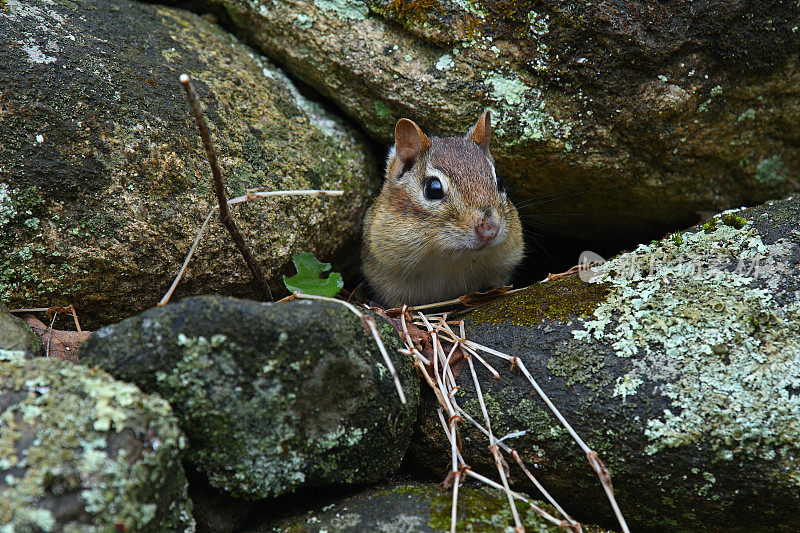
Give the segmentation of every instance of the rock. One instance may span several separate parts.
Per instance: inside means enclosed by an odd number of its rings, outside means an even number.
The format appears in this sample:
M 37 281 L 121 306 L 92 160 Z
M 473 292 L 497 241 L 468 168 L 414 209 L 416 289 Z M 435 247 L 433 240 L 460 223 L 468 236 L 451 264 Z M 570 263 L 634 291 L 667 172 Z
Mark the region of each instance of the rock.
M 662 234 L 667 228 L 685 227 L 699 220 L 696 213 L 761 202 L 796 186 L 800 163 L 800 133 L 795 125 L 800 119 L 800 69 L 798 65 L 800 8 L 792 2 L 752 3 L 614 1 L 602 3 L 554 0 L 533 3 L 492 0 L 294 0 L 276 3 L 266 0 L 204 0 L 205 9 L 217 9 L 238 32 L 332 100 L 375 137 L 389 143 L 399 117 L 413 118 L 429 133 L 462 135 L 486 107 L 495 111 L 493 149 L 499 169 L 517 199 L 532 201 L 522 215 L 538 216 L 547 233 L 603 239 Z
M 619 256 L 599 268 L 591 284 L 571 277 L 533 287 L 475 310 L 468 321 L 467 337 L 518 357 L 589 446 L 596 450 L 611 472 L 619 505 L 633 530 L 795 531 L 800 525 L 800 279 L 800 198 L 795 198 L 717 216 L 703 226 L 672 235 Z M 505 370 L 497 383 L 480 367 L 481 384 L 495 434 L 528 431 L 505 441 L 522 455 L 549 491 L 578 518 L 614 524 L 607 501 L 582 452 L 537 398 L 529 384 L 519 373 Z M 419 428 L 412 441 L 413 463 L 443 477 L 449 460 L 449 448 L 428 398 L 423 404 Z M 466 425 L 462 433 L 465 461 L 474 468 L 496 473 L 483 437 Z M 461 405 L 474 416 L 482 418 L 468 371 L 457 379 L 462 388 Z M 525 476 L 512 465 L 513 478 L 526 490 Z
M 409 403 L 402 406 L 388 371 L 371 336 L 356 316 L 340 305 L 324 302 L 298 301 L 272 304 L 220 297 L 196 297 L 155 309 L 99 330 L 80 347 L 83 364 L 100 366 L 119 378 L 136 383 L 147 391 L 158 392 L 172 404 L 191 443 L 187 458 L 194 467 L 207 476 L 211 485 L 239 498 L 253 499 L 279 495 L 301 487 L 374 482 L 397 470 L 407 448 L 418 406 L 418 378 L 410 360 L 400 358 L 395 330 L 381 319 L 379 328 L 398 371 Z
M 12 359 L 5 352 L 0 363 L 0 522 L 6 531 L 192 531 L 191 505 L 186 495 L 187 483 L 181 463 L 181 451 L 184 441 L 168 403 L 156 396 L 143 394 L 136 386 L 116 381 L 106 373 L 50 358 Z
M 226 533 L 241 532 L 250 512 L 254 509 L 262 509 L 266 506 L 273 507 L 273 502 L 261 500 L 253 501 L 246 501 L 232 497 L 210 486 L 204 475 L 200 474 L 189 468 L 186 473 L 189 480 L 189 489 L 188 493 L 193 505 L 193 515 L 196 520 L 196 533 Z
M 427 532 L 450 531 L 452 493 L 432 484 L 407 482 L 369 488 L 307 512 L 275 521 L 260 524 L 244 530 L 252 532 L 306 532 L 369 531 L 392 532 Z M 459 490 L 458 521 L 455 531 L 493 532 L 513 529 L 514 523 L 506 496 L 502 492 L 484 487 L 478 488 L 464 485 Z M 526 531 L 535 533 L 558 532 L 564 531 L 542 519 L 524 503 L 518 503 L 517 508 Z M 583 527 L 586 533 L 600 533 L 607 530 L 594 526 Z M 551 513 L 556 511 L 543 503 L 536 502 Z
M 270 189 L 344 189 L 346 197 L 276 199 L 233 208 L 238 225 L 276 293 L 285 293 L 280 275 L 292 271 L 290 255 L 300 251 L 313 252 L 322 260 L 336 259 L 341 270 L 356 261 L 350 250 L 360 235 L 360 221 L 367 197 L 378 189 L 372 162 L 362 139 L 343 123 L 300 95 L 280 70 L 218 27 L 186 11 L 119 0 L 8 1 L 0 13 L 0 32 L 4 37 L 0 65 L 3 90 L 0 99 L 0 232 L 0 299 L 15 307 L 42 307 L 72 303 L 78 309 L 82 324 L 90 330 L 153 306 L 169 287 L 215 199 L 207 161 L 178 76 L 190 73 L 203 104 L 230 197 L 260 185 Z M 256 295 L 247 268 L 221 224 L 212 221 L 177 295 L 221 292 L 232 295 Z
M 35 333 L 20 319 L 11 314 L 5 306 L 0 303 L 0 354 L 4 354 L 8 357 L 30 358 L 42 355 L 43 348 L 41 343 Z

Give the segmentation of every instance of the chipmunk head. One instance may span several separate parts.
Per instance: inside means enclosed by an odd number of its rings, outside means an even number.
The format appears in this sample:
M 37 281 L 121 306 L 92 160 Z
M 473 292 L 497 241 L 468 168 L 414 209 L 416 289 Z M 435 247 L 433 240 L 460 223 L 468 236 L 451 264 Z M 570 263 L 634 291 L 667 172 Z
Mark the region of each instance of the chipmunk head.
M 390 151 L 384 187 L 365 217 L 362 269 L 374 293 L 383 303 L 391 305 L 428 303 L 450 299 L 469 292 L 491 288 L 507 283 L 513 270 L 521 262 L 524 246 L 519 219 L 515 208 L 507 198 L 502 182 L 496 174 L 489 146 L 491 134 L 490 115 L 486 111 L 464 137 L 428 138 L 414 122 L 403 118 L 396 124 L 394 148 Z
M 496 173 L 489 145 L 491 136 L 490 112 L 485 111 L 465 137 L 428 138 L 415 122 L 402 118 L 395 127 L 395 145 L 389 156 L 385 190 L 390 193 L 391 201 L 399 216 L 416 226 L 413 231 L 433 249 L 467 252 L 484 250 L 504 242 L 508 232 L 506 220 L 510 206 L 502 182 Z

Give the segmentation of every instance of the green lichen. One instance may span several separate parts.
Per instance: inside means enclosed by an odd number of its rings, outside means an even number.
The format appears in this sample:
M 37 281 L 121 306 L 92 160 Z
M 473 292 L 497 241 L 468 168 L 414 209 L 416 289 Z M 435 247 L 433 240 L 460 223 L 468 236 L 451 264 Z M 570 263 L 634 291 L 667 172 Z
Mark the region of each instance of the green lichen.
M 133 531 L 165 529 L 182 530 L 191 526 L 190 505 L 186 495 L 186 482 L 180 462 L 183 439 L 167 402 L 156 396 L 145 395 L 134 386 L 116 381 L 104 373 L 46 357 L 23 361 L 19 359 L 0 363 L 0 404 L 5 406 L 0 415 L 0 475 L 4 481 L 0 486 L 0 523 L 5 524 L 3 531 L 72 531 L 103 532 L 121 528 Z
M 383 119 L 387 119 L 391 117 L 391 112 L 387 106 L 383 102 L 379 101 L 375 101 L 374 104 L 375 111 L 379 118 Z
M 302 301 L 274 305 L 229 298 L 188 298 L 173 306 L 157 308 L 101 331 L 82 346 L 82 361 L 91 364 L 99 363 L 121 377 L 168 398 L 193 445 L 187 452 L 187 461 L 206 475 L 211 485 L 240 498 L 264 498 L 294 491 L 303 484 L 356 483 L 374 481 L 399 467 L 418 401 L 418 385 L 411 365 L 394 364 L 401 374 L 408 403 L 399 404 L 389 372 L 376 366 L 382 359 L 373 340 L 359 319 L 339 305 Z M 116 361 L 117 345 L 125 345 L 141 354 L 143 372 L 127 361 Z M 395 330 L 381 318 L 378 328 L 390 353 L 396 353 L 397 337 Z M 172 324 L 178 315 L 182 323 L 191 324 L 191 329 L 174 331 L 164 325 Z M 143 348 L 143 335 L 151 339 Z
M 754 279 L 760 277 L 773 284 L 788 273 L 785 256 L 790 250 L 781 245 L 766 246 L 755 230 L 740 217 L 725 214 L 718 223 L 705 225 L 705 231 L 683 233 L 683 245 L 677 246 L 669 238 L 654 245 L 640 245 L 634 252 L 620 256 L 596 269 L 600 275 L 591 281 L 605 283 L 610 292 L 583 328 L 572 332 L 577 340 L 599 340 L 611 347 L 619 357 L 634 358 L 634 370 L 618 386 L 621 394 L 639 380 L 663 380 L 662 393 L 672 405 L 663 411 L 663 418 L 648 420 L 645 434 L 650 442 L 646 452 L 653 454 L 668 447 L 690 446 L 702 441 L 711 447 L 721 461 L 740 455 L 771 460 L 781 456 L 790 463 L 800 441 L 800 397 L 788 389 L 800 386 L 800 341 L 795 333 L 800 329 L 800 304 L 779 304 L 768 289 L 755 286 Z
M 736 121 L 737 124 L 746 120 L 752 120 L 756 118 L 756 110 L 753 108 L 749 108 L 740 114 Z
M 349 20 L 364 20 L 369 12 L 367 4 L 362 0 L 314 0 L 314 5 L 319 9 L 325 12 L 334 12 L 339 18 Z
M 531 87 L 519 78 L 508 78 L 496 72 L 492 72 L 485 78 L 484 83 L 489 89 L 492 98 L 499 109 L 495 110 L 500 119 L 495 128 L 500 136 L 509 136 L 508 144 L 516 144 L 527 140 L 542 141 L 555 137 L 564 138 L 568 137 L 571 129 L 570 125 L 561 123 L 547 112 L 547 106 L 542 94 L 542 90 L 536 87 Z
M 777 186 L 786 183 L 786 178 L 787 170 L 780 153 L 763 159 L 757 164 L 755 178 L 760 182 L 768 186 Z
M 565 348 L 556 348 L 556 354 L 548 360 L 547 367 L 553 374 L 564 379 L 567 385 L 571 386 L 580 383 L 592 390 L 598 390 L 608 385 L 608 379 L 605 373 L 601 372 L 605 365 L 605 356 L 597 350 L 588 350 L 576 342 L 569 342 Z
M 606 290 L 602 284 L 588 284 L 575 277 L 565 277 L 555 281 L 535 284 L 523 290 L 504 298 L 476 309 L 470 316 L 475 323 L 509 324 L 534 326 L 546 319 L 564 322 L 572 318 L 589 316 L 605 298 Z
M 307 15 L 300 13 L 295 18 L 292 24 L 296 27 L 302 30 L 307 30 L 311 28 L 313 24 L 313 18 Z
M 452 56 L 449 54 L 444 54 L 438 58 L 435 64 L 435 67 L 437 70 L 444 71 L 448 70 L 453 67 L 454 63 Z
M 628 373 L 617 378 L 613 392 L 613 397 L 622 396 L 622 402 L 626 404 L 627 397 L 635 394 L 639 385 L 643 384 L 643 379 L 635 373 Z

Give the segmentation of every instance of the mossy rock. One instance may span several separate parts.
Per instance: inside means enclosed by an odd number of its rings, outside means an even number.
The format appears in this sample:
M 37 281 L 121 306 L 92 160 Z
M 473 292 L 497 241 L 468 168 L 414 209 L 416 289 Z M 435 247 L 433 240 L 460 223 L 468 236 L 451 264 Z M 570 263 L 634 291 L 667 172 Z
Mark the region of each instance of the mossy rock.
M 244 529 L 249 532 L 265 532 L 310 533 L 356 531 L 409 531 L 429 533 L 450 531 L 452 492 L 441 489 L 438 485 L 413 482 L 405 482 L 373 487 L 330 502 L 300 514 L 251 526 Z M 489 532 L 513 530 L 514 522 L 507 498 L 501 491 L 466 483 L 459 490 L 456 531 Z M 534 533 L 556 533 L 564 530 L 540 518 L 525 502 L 517 502 L 516 506 L 526 531 Z M 584 526 L 583 530 L 588 533 L 602 533 L 608 530 L 593 526 Z M 536 501 L 537 505 L 554 514 L 556 510 L 546 504 Z
M 136 386 L 116 381 L 104 372 L 49 358 L 12 359 L 0 353 L 0 521 L 6 531 L 29 532 L 194 531 L 191 506 L 186 493 L 187 484 L 181 462 L 184 439 L 167 402 L 155 395 L 143 394 Z
M 605 241 L 662 234 L 669 229 L 689 226 L 699 219 L 697 212 L 757 204 L 791 190 L 800 172 L 800 98 L 799 38 L 800 8 L 793 2 L 748 3 L 731 10 L 729 4 L 708 1 L 654 3 L 643 0 L 613 0 L 608 2 L 475 0 L 298 0 L 277 4 L 269 0 L 202 0 L 201 5 L 220 14 L 238 34 L 243 35 L 333 101 L 377 139 L 389 144 L 397 119 L 408 116 L 433 135 L 463 135 L 485 108 L 493 111 L 493 155 L 514 199 L 531 200 L 521 213 L 538 222 L 536 232 Z
M 520 358 L 568 421 L 609 467 L 620 506 L 632 529 L 667 531 L 795 531 L 800 525 L 800 341 L 800 199 L 795 198 L 716 216 L 715 221 L 637 248 L 585 273 L 588 283 L 576 278 L 541 284 L 476 310 L 468 319 L 467 336 L 473 340 Z M 522 455 L 548 490 L 577 517 L 615 527 L 607 500 L 583 453 L 539 399 L 525 377 L 497 362 L 503 378 L 497 382 L 478 364 L 478 372 L 493 430 L 497 436 L 526 431 L 504 441 Z M 410 463 L 432 474 L 445 475 L 449 462 L 449 446 L 433 409 L 434 398 L 424 394 L 419 425 L 412 442 Z M 461 435 L 466 463 L 489 474 L 496 471 L 484 436 L 464 423 Z M 477 420 L 483 419 L 469 372 L 461 371 L 457 401 Z M 512 475 L 522 489 L 534 490 L 512 463 Z M 562 305 L 553 305 L 553 294 L 564 298 Z
M 43 349 L 41 342 L 35 333 L 20 319 L 11 314 L 5 306 L 0 303 L 0 354 L 7 354 L 6 357 L 18 357 L 30 358 L 42 355 Z
M 7 41 L 0 51 L 0 75 L 4 88 L 0 105 L 0 299 L 14 307 L 43 307 L 74 304 L 85 327 L 92 329 L 154 306 L 166 291 L 184 259 L 205 216 L 216 203 L 205 154 L 179 78 L 180 73 L 190 74 L 202 102 L 229 195 L 242 196 L 247 188 L 286 189 L 343 189 L 345 197 L 271 199 L 233 207 L 234 217 L 276 295 L 285 294 L 280 276 L 291 271 L 291 253 L 307 250 L 345 270 L 357 260 L 350 251 L 359 238 L 361 217 L 367 200 L 379 184 L 369 152 L 362 138 L 342 121 L 305 98 L 279 69 L 216 25 L 184 10 L 117 0 L 37 0 L 0 7 L 0 32 Z M 178 295 L 205 293 L 258 296 L 244 262 L 223 227 L 213 219 L 178 290 Z
M 406 450 L 417 414 L 419 382 L 411 361 L 397 353 L 399 342 L 392 326 L 378 318 L 382 338 L 400 375 L 408 404 L 402 405 L 376 344 L 360 320 L 346 308 L 334 303 L 305 301 L 266 303 L 211 296 L 191 298 L 157 308 L 97 331 L 81 346 L 81 362 L 100 366 L 121 379 L 139 384 L 144 390 L 157 392 L 170 402 L 191 442 L 187 457 L 192 466 L 207 476 L 211 485 L 239 498 L 254 499 L 280 495 L 302 487 L 375 482 L 396 471 Z

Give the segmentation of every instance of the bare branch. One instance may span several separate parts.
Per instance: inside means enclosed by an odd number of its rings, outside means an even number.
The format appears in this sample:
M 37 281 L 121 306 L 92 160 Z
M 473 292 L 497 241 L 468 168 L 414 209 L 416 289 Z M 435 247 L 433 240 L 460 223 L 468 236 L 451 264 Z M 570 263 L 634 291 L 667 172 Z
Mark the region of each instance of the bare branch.
M 216 155 L 198 96 L 187 74 L 182 74 L 179 79 L 187 94 L 200 134 L 212 172 L 213 182 L 218 204 L 221 221 L 228 231 L 251 272 L 254 279 L 258 285 L 264 300 L 269 301 L 273 299 L 267 282 L 250 249 L 245 242 L 234 221 L 230 214 L 221 174 Z

